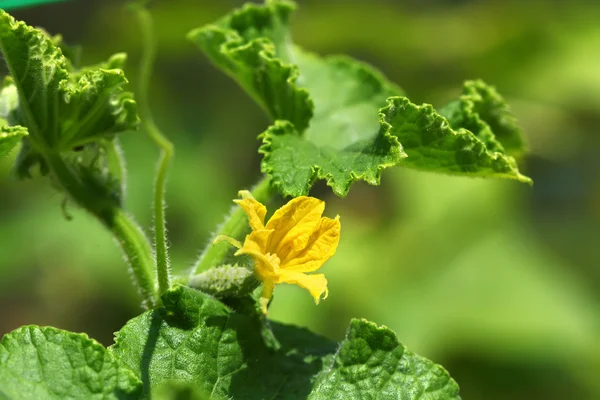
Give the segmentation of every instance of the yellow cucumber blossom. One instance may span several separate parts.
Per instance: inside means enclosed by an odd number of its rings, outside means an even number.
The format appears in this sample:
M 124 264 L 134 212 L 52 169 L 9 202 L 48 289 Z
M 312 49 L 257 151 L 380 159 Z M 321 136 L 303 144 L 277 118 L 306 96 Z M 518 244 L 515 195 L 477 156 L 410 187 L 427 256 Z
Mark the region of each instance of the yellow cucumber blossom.
M 271 298 L 275 284 L 283 283 L 296 284 L 308 290 L 318 305 L 323 294 L 327 297 L 327 280 L 323 274 L 308 275 L 305 273 L 316 271 L 335 253 L 339 242 L 340 228 L 339 216 L 333 219 L 322 216 L 325 206 L 324 202 L 312 197 L 302 196 L 293 199 L 276 211 L 265 226 L 264 221 L 267 210 L 265 206 L 253 198 L 249 191 L 239 191 L 241 200 L 234 200 L 247 214 L 252 232 L 246 236 L 243 244 L 228 236 L 220 236 L 215 239 L 215 243 L 226 239 L 239 249 L 235 255 L 248 254 L 254 261 L 254 274 L 264 283 L 260 301 L 261 310 L 266 314 L 268 304 Z

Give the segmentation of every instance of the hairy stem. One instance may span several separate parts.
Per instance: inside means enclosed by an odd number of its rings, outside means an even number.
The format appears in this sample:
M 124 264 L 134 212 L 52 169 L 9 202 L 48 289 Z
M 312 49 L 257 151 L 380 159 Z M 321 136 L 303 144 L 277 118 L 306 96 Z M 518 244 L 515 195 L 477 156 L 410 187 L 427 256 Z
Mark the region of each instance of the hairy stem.
M 165 206 L 164 198 L 168 169 L 174 150 L 173 145 L 163 134 L 154 122 L 149 103 L 148 91 L 151 77 L 152 69 L 155 60 L 156 46 L 152 17 L 147 9 L 135 3 L 132 7 L 138 19 L 142 40 L 142 58 L 140 64 L 139 91 L 138 104 L 143 127 L 150 137 L 161 150 L 158 165 L 154 189 L 154 223 L 156 267 L 160 295 L 170 288 L 169 260 L 166 235 Z
M 151 248 L 148 240 L 132 218 L 127 215 L 119 206 L 95 192 L 67 162 L 58 153 L 46 153 L 44 156 L 56 181 L 74 201 L 99 219 L 111 232 L 121 247 L 130 266 L 134 282 L 139 289 L 146 305 L 151 308 L 158 305 L 160 300 L 156 291 L 153 276 L 153 264 Z
M 213 244 L 214 239 L 219 236 L 224 235 L 236 239 L 241 239 L 241 237 L 246 231 L 248 227 L 247 217 L 242 208 L 235 205 L 226 220 L 212 237 L 207 246 L 191 270 L 191 277 L 210 268 L 219 265 L 224 259 L 231 247 L 228 243 L 224 242 Z M 268 178 L 264 177 L 251 191 L 255 199 L 262 203 L 268 202 L 271 198 L 273 191 Z
M 142 230 L 130 216 L 120 209 L 116 209 L 112 221 L 111 231 L 119 244 L 123 252 L 126 259 L 131 267 L 132 274 L 141 293 L 146 302 L 147 307 L 150 308 L 160 305 L 160 295 L 156 291 L 154 282 L 152 252 L 150 244 Z

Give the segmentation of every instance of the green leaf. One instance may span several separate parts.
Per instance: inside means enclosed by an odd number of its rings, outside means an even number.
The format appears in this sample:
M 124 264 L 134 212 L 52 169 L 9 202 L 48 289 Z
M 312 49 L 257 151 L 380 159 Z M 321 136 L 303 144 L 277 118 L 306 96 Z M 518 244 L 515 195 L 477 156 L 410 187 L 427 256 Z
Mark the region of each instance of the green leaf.
M 0 9 L 0 47 L 17 90 L 19 98 L 19 123 L 27 128 L 34 148 L 55 151 L 67 151 L 74 147 L 105 138 L 111 139 L 116 133 L 136 128 L 137 124 L 136 106 L 131 94 L 123 91 L 122 87 L 127 81 L 121 69 L 87 68 L 78 72 L 71 72 L 71 63 L 66 60 L 59 46 L 60 39 L 55 43 L 52 38 L 43 32 L 18 21 L 4 11 Z
M 514 159 L 500 151 L 489 151 L 486 145 L 486 138 L 480 139 L 470 131 L 463 128 L 453 129 L 448 120 L 437 113 L 431 105 L 426 104 L 417 106 L 404 97 L 390 98 L 386 108 L 382 110 L 386 120 L 391 126 L 391 132 L 400 139 L 408 156 L 402 163 L 403 166 L 421 170 L 452 174 L 485 177 L 489 176 L 512 179 L 531 184 L 531 179 L 520 174 Z M 495 145 L 501 147 L 500 143 Z
M 310 395 L 316 398 L 372 398 L 372 393 L 396 393 L 396 398 L 415 399 L 457 399 L 457 386 L 442 368 L 405 350 L 389 330 L 364 321 L 353 321 L 348 337 L 341 345 L 342 352 L 336 352 L 338 346 L 333 342 L 301 328 L 269 322 L 270 330 L 258 319 L 232 311 L 219 301 L 201 292 L 179 285 L 163 296 L 164 309 L 152 310 L 130 321 L 116 336 L 116 342 L 112 350 L 124 364 L 137 373 L 144 383 L 146 395 L 152 395 L 165 383 L 175 380 L 196 385 L 215 399 L 227 398 L 260 399 L 270 398 L 305 399 Z M 355 385 L 358 375 L 371 378 L 353 389 L 357 397 L 345 397 L 349 385 Z M 353 362 L 364 365 L 352 367 Z
M 238 82 L 265 110 L 273 120 L 282 119 L 290 121 L 301 131 L 306 129 L 313 114 L 313 104 L 306 89 L 301 89 L 296 83 L 298 76 L 298 68 L 276 57 L 276 49 L 273 42 L 284 39 L 287 34 L 287 23 L 294 6 L 288 3 L 279 2 L 263 6 L 248 3 L 240 10 L 236 10 L 215 24 L 193 30 L 188 34 L 188 38 L 207 54 L 211 61 Z
M 522 155 L 526 150 L 521 131 L 514 116 L 504 98 L 492 87 L 480 80 L 475 81 L 465 81 L 463 89 L 463 93 L 457 101 L 452 102 L 440 110 L 440 114 L 447 118 L 454 129 L 465 128 L 472 132 L 485 143 L 488 151 L 495 151 L 514 156 Z
M 397 339 L 394 333 L 389 329 L 364 320 L 353 320 L 345 339 L 341 344 L 330 367 L 324 370 L 310 396 L 311 400 L 340 398 L 341 399 L 356 399 L 360 398 L 377 399 L 429 400 L 438 399 L 460 399 L 458 386 L 444 368 L 407 350 Z
M 21 138 L 25 137 L 28 133 L 25 127 L 18 126 L 14 126 L 10 127 L 5 125 L 0 128 L 0 159 L 8 155 L 11 150 L 20 142 Z
M 381 120 L 378 111 L 387 97 L 403 93 L 401 89 L 385 80 L 377 71 L 352 59 L 340 56 L 323 59 L 307 53 L 291 45 L 288 29 L 288 19 L 294 8 L 290 2 L 270 2 L 263 6 L 248 4 L 213 25 L 194 30 L 187 36 L 204 51 L 214 63 L 236 79 L 267 112 L 273 120 L 282 120 L 261 135 L 265 143 L 259 151 L 265 155 L 261 168 L 271 176 L 273 184 L 285 195 L 296 196 L 307 193 L 316 179 L 325 179 L 337 195 L 345 196 L 352 182 L 359 179 L 374 185 L 378 184 L 382 170 L 395 165 L 405 156 L 397 139 L 389 134 L 387 124 Z M 286 63 L 292 59 L 297 65 Z
M 5 335 L 0 343 L 0 398 L 32 400 L 49 399 L 138 399 L 141 392 L 141 383 L 132 372 L 119 365 L 112 354 L 101 345 L 83 334 L 76 334 L 49 327 L 25 326 Z
M 375 185 L 379 183 L 382 170 L 397 165 L 428 171 L 464 175 L 509 178 L 529 182 L 528 178 L 519 174 L 515 161 L 508 154 L 518 154 L 524 149 L 519 130 L 503 99 L 491 88 L 480 82 L 467 82 L 464 95 L 445 109 L 454 129 L 439 129 L 427 121 L 448 125 L 441 116 L 428 106 L 417 107 L 404 97 L 402 90 L 373 68 L 345 56 L 320 57 L 304 51 L 292 42 L 288 26 L 294 3 L 271 1 L 264 5 L 248 4 L 213 24 L 190 32 L 188 37 L 206 53 L 213 63 L 235 79 L 264 108 L 275 124 L 260 136 L 264 140 L 260 152 L 264 154 L 262 170 L 270 176 L 274 185 L 285 195 L 297 196 L 307 193 L 316 179 L 324 179 L 337 195 L 346 195 L 352 182 L 359 179 Z M 399 103 L 412 105 L 398 110 Z M 403 124 L 415 117 L 420 120 Z
M 324 179 L 337 195 L 345 196 L 354 180 L 361 179 L 373 185 L 379 185 L 381 173 L 385 168 L 395 165 L 403 155 L 395 138 L 391 137 L 384 127 L 380 128 L 380 133 L 372 140 L 367 139 L 344 148 L 337 149 L 327 146 L 320 146 L 302 137 L 290 122 L 279 120 L 260 136 L 264 139 L 264 145 L 259 149 L 264 155 L 262 166 L 263 171 L 271 177 L 273 185 L 279 188 L 282 193 L 294 197 L 307 194 L 315 179 Z M 396 146 L 392 146 L 389 142 L 396 142 Z

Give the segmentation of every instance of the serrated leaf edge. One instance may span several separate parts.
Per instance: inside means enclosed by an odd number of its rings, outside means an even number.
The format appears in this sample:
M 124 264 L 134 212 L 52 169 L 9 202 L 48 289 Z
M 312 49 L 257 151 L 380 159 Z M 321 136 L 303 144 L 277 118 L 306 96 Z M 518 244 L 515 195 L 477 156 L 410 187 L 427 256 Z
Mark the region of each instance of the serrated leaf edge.
M 401 102 L 421 115 L 428 115 L 434 118 L 436 125 L 445 126 L 445 129 L 452 135 L 463 135 L 469 138 L 473 142 L 480 146 L 493 161 L 501 161 L 510 167 L 511 173 L 494 172 L 491 176 L 490 174 L 482 175 L 466 172 L 456 173 L 447 172 L 442 170 L 436 172 L 454 176 L 463 176 L 487 178 L 503 178 L 513 180 L 531 185 L 533 184 L 532 179 L 520 173 L 517 166 L 516 160 L 511 156 L 498 152 L 490 152 L 483 141 L 470 131 L 464 128 L 454 129 L 446 118 L 439 114 L 431 104 L 425 103 L 418 106 L 405 96 L 396 96 L 388 98 L 388 105 L 380 111 L 385 114 L 386 120 L 390 111 L 395 108 L 402 108 L 398 106 Z M 431 171 L 425 169 L 410 167 L 411 168 L 426 171 Z M 400 162 L 400 166 L 407 167 Z
M 376 186 L 380 184 L 382 174 L 385 169 L 399 165 L 402 159 L 407 157 L 398 138 L 391 133 L 392 126 L 385 120 L 384 107 L 379 110 L 380 135 L 383 129 L 384 139 L 388 140 L 393 150 L 390 156 L 394 159 L 389 162 L 381 163 L 377 166 L 377 170 L 371 179 L 366 172 L 359 174 L 351 171 L 350 178 L 343 182 L 341 190 L 337 190 L 331 173 L 324 174 L 321 167 L 317 165 L 311 166 L 311 176 L 307 185 L 298 192 L 287 191 L 281 180 L 274 178 L 272 173 L 273 169 L 269 166 L 269 162 L 272 152 L 271 146 L 272 146 L 271 138 L 274 131 L 284 129 L 288 123 L 294 129 L 293 124 L 285 120 L 277 120 L 265 131 L 258 136 L 263 142 L 258 151 L 263 155 L 263 159 L 261 163 L 261 171 L 269 176 L 272 184 L 279 192 L 285 196 L 295 197 L 308 194 L 315 181 L 319 179 L 325 180 L 327 186 L 331 187 L 335 194 L 341 197 L 345 197 L 348 193 L 352 184 L 358 180 L 364 181 L 371 185 Z
M 299 76 L 299 69 L 297 65 L 285 62 L 276 56 L 275 45 L 268 37 L 259 37 L 246 42 L 235 29 L 218 25 L 213 23 L 192 30 L 186 35 L 187 39 L 195 43 L 198 36 L 205 35 L 209 36 L 215 32 L 221 33 L 226 39 L 219 47 L 218 52 L 226 57 L 233 58 L 231 55 L 242 52 L 255 46 L 259 47 L 258 55 L 264 62 L 273 64 L 286 71 L 287 77 L 286 81 L 290 90 L 297 93 L 306 103 L 307 111 L 309 111 L 304 121 L 294 124 L 301 133 L 307 128 L 314 113 L 314 104 L 309 92 L 296 84 Z M 296 8 L 293 3 L 282 1 L 269 1 L 263 5 L 247 3 L 221 19 L 217 22 L 225 26 L 236 15 L 245 13 L 255 9 L 267 8 L 271 9 L 276 5 L 288 7 L 292 10 Z M 264 102 L 254 94 L 252 89 L 247 87 L 245 83 L 228 70 L 215 66 L 239 84 L 267 114 L 274 121 L 281 119 L 272 113 Z

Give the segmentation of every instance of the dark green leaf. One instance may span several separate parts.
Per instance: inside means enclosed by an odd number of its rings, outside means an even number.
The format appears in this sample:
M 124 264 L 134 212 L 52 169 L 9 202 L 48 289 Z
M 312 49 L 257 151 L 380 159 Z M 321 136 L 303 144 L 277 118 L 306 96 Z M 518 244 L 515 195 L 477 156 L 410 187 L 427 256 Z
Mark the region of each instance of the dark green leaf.
M 303 399 L 308 395 L 315 376 L 323 366 L 322 357 L 335 350 L 335 344 L 301 329 L 273 323 L 273 332 L 280 341 L 281 348 L 277 351 L 265 344 L 260 321 L 248 316 L 233 313 L 223 304 L 211 297 L 193 289 L 178 287 L 166 293 L 163 299 L 165 309 L 150 311 L 132 320 L 117 333 L 113 352 L 143 380 L 147 394 L 166 381 L 179 380 L 191 382 L 217 399 L 230 397 L 244 399 L 261 399 L 282 397 L 293 399 Z M 294 342 L 307 344 L 302 348 L 296 348 Z
M 29 400 L 52 399 L 138 399 L 141 393 L 141 383 L 132 372 L 119 365 L 113 356 L 101 345 L 85 335 L 72 333 L 48 327 L 25 326 L 5 335 L 0 343 L 0 398 Z
M 180 286 L 163 295 L 164 309 L 150 311 L 132 320 L 117 334 L 113 352 L 142 379 L 147 393 L 153 394 L 164 383 L 176 380 L 196 385 L 214 398 L 264 399 L 269 398 L 305 399 L 310 395 L 320 398 L 373 398 L 372 393 L 395 393 L 394 399 L 458 399 L 456 384 L 441 367 L 411 353 L 399 344 L 391 331 L 363 321 L 353 321 L 348 337 L 341 344 L 342 352 L 336 352 L 339 346 L 329 340 L 297 327 L 270 322 L 270 330 L 254 317 L 233 312 L 217 300 L 196 290 Z M 354 385 L 355 397 L 345 397 L 349 385 Z M 368 378 L 363 385 L 355 386 L 359 375 Z M 348 376 L 348 384 L 341 381 L 340 375 Z M 365 364 L 354 368 L 349 365 L 354 362 Z M 430 397 L 418 397 L 427 393 Z M 391 376 L 387 381 L 385 373 Z

